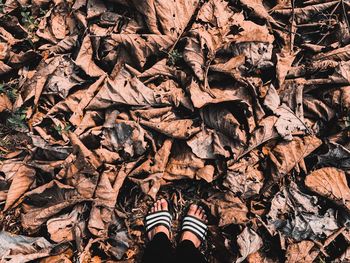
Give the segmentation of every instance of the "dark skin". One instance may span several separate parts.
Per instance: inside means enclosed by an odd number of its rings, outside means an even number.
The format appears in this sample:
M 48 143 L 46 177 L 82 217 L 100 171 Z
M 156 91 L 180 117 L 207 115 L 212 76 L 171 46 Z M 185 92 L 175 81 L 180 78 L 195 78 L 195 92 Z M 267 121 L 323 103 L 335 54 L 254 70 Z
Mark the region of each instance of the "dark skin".
M 193 216 L 206 223 L 207 223 L 207 217 L 203 208 L 194 204 L 192 204 L 189 209 L 188 213 L 186 214 Z M 197 248 L 201 245 L 201 241 L 197 236 L 192 233 L 188 231 L 184 231 L 181 236 L 180 241 L 187 240 L 191 241 Z M 161 211 L 166 210 L 164 211 L 168 211 L 168 204 L 166 200 L 165 199 L 161 199 L 157 201 L 156 201 L 151 209 L 151 212 Z M 170 240 L 170 234 L 169 230 L 165 227 L 161 225 L 160 225 L 151 230 L 148 234 L 148 236 L 149 240 L 153 240 L 152 239 L 156 234 L 161 232 L 165 233 L 168 237 Z

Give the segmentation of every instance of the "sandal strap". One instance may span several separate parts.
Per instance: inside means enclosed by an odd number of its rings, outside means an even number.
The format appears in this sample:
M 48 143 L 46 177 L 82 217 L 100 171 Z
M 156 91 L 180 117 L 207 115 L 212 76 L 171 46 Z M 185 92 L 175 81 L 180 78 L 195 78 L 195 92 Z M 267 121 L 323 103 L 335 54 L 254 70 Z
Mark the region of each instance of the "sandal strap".
M 158 211 L 153 213 L 148 214 L 145 218 L 145 222 L 146 232 L 152 231 L 151 230 L 155 227 L 161 225 L 165 226 L 166 228 L 170 230 L 171 226 L 172 217 L 169 211 Z
M 208 228 L 206 224 L 202 221 L 195 217 L 188 215 L 183 219 L 182 229 L 182 233 L 184 231 L 189 231 L 196 235 L 202 242 L 206 239 L 207 231 Z

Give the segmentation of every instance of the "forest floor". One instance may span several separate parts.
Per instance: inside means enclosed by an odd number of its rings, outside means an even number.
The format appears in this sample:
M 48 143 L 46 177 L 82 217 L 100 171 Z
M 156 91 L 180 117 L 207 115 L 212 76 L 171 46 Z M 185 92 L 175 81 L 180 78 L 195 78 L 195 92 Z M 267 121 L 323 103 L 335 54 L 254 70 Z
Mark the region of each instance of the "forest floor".
M 153 201 L 164 196 L 174 208 L 173 242 L 176 242 L 183 213 L 192 202 L 203 205 L 209 217 L 209 237 L 201 249 L 210 262 L 350 262 L 350 191 L 348 184 L 350 177 L 350 2 L 346 0 L 273 0 L 142 0 L 0 0 L 0 262 L 134 262 L 139 260 L 146 242 L 143 220 Z

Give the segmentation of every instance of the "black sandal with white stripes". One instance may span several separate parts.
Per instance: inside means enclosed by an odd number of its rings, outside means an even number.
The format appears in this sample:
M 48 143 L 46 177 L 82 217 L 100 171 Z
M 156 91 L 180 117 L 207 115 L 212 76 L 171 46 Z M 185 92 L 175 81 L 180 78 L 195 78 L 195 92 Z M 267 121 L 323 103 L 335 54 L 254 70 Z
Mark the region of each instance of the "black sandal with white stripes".
M 187 231 L 188 231 L 196 235 L 201 242 L 202 243 L 206 240 L 207 232 L 208 228 L 206 224 L 201 220 L 196 217 L 190 215 L 186 215 L 183 220 L 182 228 L 182 232 Z
M 149 232 L 156 227 L 161 225 L 165 227 L 169 230 L 169 233 L 171 233 L 172 216 L 170 212 L 166 210 L 161 210 L 151 213 L 149 213 L 145 218 L 146 235 L 148 235 Z

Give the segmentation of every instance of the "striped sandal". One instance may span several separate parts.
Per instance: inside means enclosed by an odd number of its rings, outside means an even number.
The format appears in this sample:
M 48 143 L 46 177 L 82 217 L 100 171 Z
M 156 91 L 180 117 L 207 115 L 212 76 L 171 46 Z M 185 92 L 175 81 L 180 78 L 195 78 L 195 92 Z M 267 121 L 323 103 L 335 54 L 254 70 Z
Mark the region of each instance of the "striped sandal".
M 201 244 L 206 240 L 208 228 L 205 222 L 201 220 L 194 216 L 190 215 L 187 214 L 184 218 L 183 220 L 181 232 L 188 231 L 194 234 L 201 242 Z
M 148 234 L 151 230 L 160 225 L 166 227 L 169 231 L 169 233 L 171 233 L 172 217 L 172 216 L 169 210 L 160 210 L 158 211 L 152 212 L 148 214 L 145 218 L 145 222 L 146 234 L 148 237 Z M 169 206 L 169 202 L 168 205 L 168 209 L 170 209 Z

